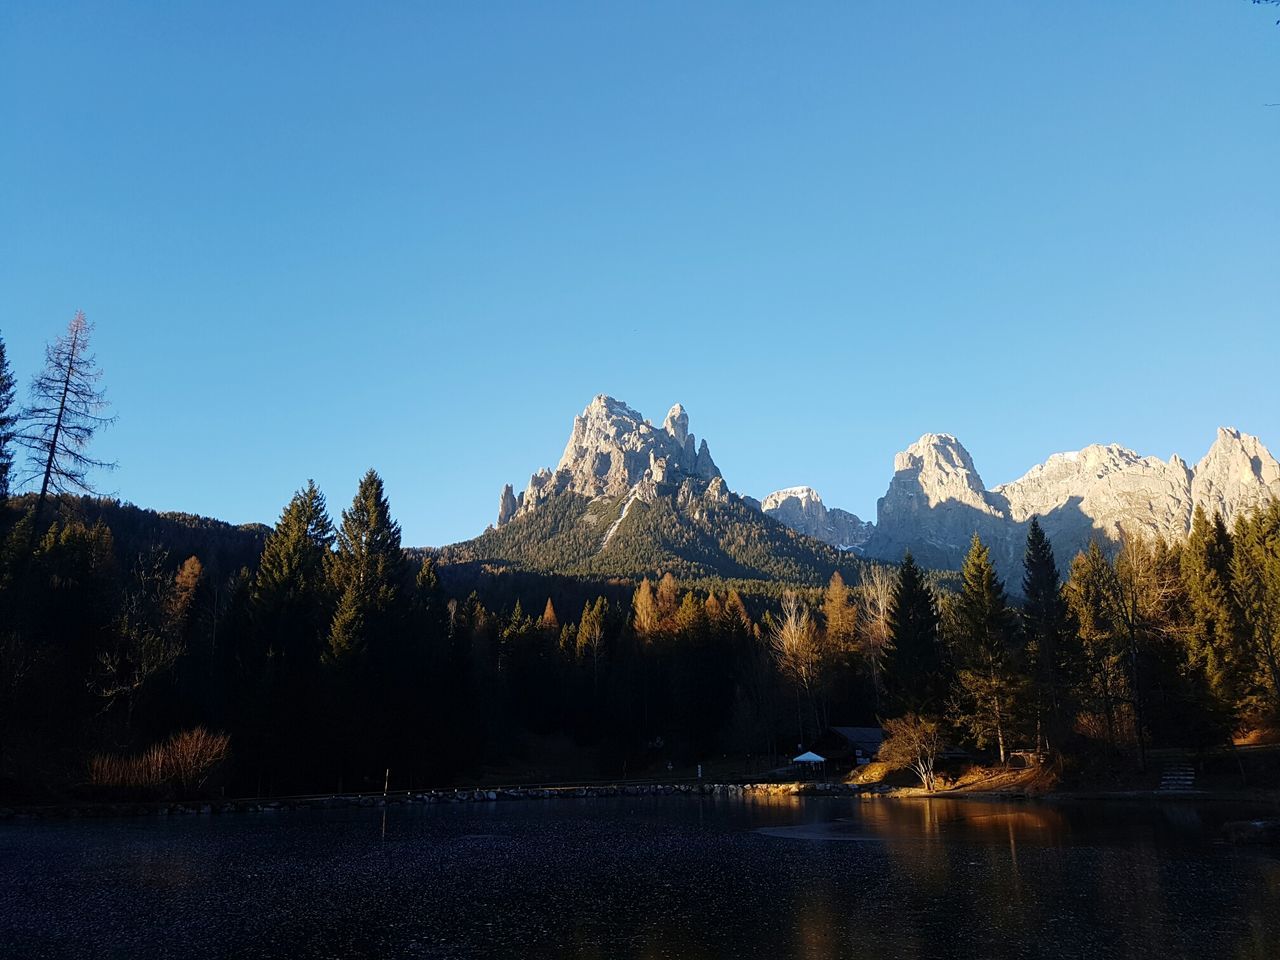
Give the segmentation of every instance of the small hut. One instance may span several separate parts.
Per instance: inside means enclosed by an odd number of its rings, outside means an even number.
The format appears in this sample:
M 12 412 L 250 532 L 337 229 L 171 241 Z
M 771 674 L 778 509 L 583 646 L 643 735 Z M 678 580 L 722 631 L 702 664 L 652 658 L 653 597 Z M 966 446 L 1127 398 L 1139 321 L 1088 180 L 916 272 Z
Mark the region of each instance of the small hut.
M 792 758 L 792 763 L 801 779 L 819 779 L 825 776 L 826 757 L 812 751 L 806 751 Z

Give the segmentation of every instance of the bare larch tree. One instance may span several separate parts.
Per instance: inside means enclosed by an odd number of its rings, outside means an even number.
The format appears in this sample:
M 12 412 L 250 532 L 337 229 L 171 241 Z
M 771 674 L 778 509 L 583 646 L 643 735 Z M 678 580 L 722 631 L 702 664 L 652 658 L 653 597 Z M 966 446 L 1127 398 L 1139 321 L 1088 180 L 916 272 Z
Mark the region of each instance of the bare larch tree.
M 89 444 L 97 430 L 111 422 L 115 418 L 103 415 L 108 405 L 98 385 L 102 374 L 89 350 L 92 327 L 82 311 L 77 311 L 65 334 L 47 346 L 45 367 L 31 383 L 29 405 L 23 410 L 15 439 L 28 453 L 29 471 L 23 481 L 30 482 L 40 477 L 40 487 L 32 521 L 32 546 L 35 540 L 40 518 L 49 493 L 92 492 L 87 477 L 91 469 L 113 469 L 115 464 L 93 458 L 88 453 Z
M 793 592 L 787 590 L 783 597 L 781 618 L 773 622 L 769 637 L 774 658 L 779 670 L 795 686 L 797 697 L 797 718 L 800 743 L 805 739 L 805 727 L 800 704 L 802 694 L 808 702 L 814 714 L 815 728 L 819 725 L 815 697 L 824 665 L 821 638 L 810 613 Z

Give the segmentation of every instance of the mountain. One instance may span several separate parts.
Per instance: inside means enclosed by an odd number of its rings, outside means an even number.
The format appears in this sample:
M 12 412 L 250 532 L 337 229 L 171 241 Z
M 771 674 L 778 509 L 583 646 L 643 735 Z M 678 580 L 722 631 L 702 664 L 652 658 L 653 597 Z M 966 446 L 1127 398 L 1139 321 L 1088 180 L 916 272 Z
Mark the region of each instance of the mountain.
M 1187 535 L 1195 506 L 1222 513 L 1229 524 L 1239 513 L 1280 495 L 1280 465 L 1256 437 L 1222 427 L 1209 451 L 1193 468 L 1176 455 L 1167 461 L 1145 456 L 1118 445 L 1091 445 L 1079 451 L 1055 454 L 1014 481 L 987 490 L 963 444 L 949 434 L 927 434 L 897 455 L 890 487 L 878 503 L 876 528 L 864 547 L 866 556 L 897 560 L 908 547 L 924 565 L 939 568 L 958 568 L 975 531 L 991 546 L 993 557 L 1006 577 L 1016 577 L 1031 517 L 1038 517 L 1063 564 L 1094 537 L 1115 542 L 1123 532 L 1177 539 Z
M 477 538 L 443 549 L 443 560 L 534 572 L 628 577 L 668 570 L 685 579 L 726 578 L 820 584 L 837 568 L 857 577 L 857 556 L 897 562 L 909 548 L 923 565 L 939 570 L 958 569 L 975 531 L 988 544 L 998 568 L 1016 590 L 1029 521 L 1038 516 L 1063 567 L 1094 538 L 1116 542 L 1123 531 L 1180 540 L 1189 530 L 1195 507 L 1220 512 L 1229 523 L 1241 512 L 1280 495 L 1280 465 L 1256 437 L 1223 427 L 1205 456 L 1193 467 L 1176 455 L 1165 461 L 1111 443 L 1053 455 L 1014 481 L 988 488 L 965 446 L 951 434 L 926 434 L 895 457 L 893 477 L 878 504 L 875 525 L 827 505 L 813 488 L 801 486 L 778 490 L 759 501 L 731 492 L 707 445 L 690 433 L 688 412 L 677 403 L 658 427 L 623 402 L 601 394 L 576 418 L 557 466 L 537 471 L 518 495 L 510 484 L 501 491 L 496 525 Z
M 575 419 L 558 466 L 536 472 L 519 495 L 508 484 L 500 495 L 497 523 L 475 539 L 444 548 L 441 559 L 447 563 L 471 563 L 574 575 L 635 576 L 669 571 L 684 579 L 716 578 L 822 584 L 837 568 L 856 581 L 857 561 L 829 545 L 796 532 L 760 510 L 754 502 L 730 491 L 704 440 L 699 443 L 689 429 L 688 415 L 679 403 L 671 408 L 660 428 L 619 400 L 600 394 Z
M 815 489 L 805 486 L 798 486 L 776 491 L 766 496 L 759 506 L 762 511 L 792 529 L 842 550 L 854 550 L 862 547 L 874 530 L 874 524 L 862 521 L 855 515 L 839 508 L 827 508 Z
M 698 447 L 694 435 L 688 432 L 688 415 L 680 403 L 671 408 L 660 430 L 623 402 L 599 394 L 574 422 L 571 434 L 555 471 L 547 468 L 533 474 L 526 489 L 517 496 L 508 484 L 501 493 L 498 526 L 532 513 L 551 498 L 570 493 L 592 498 L 617 498 L 633 495 L 650 503 L 660 490 L 683 489 L 686 497 L 706 492 L 721 475 L 712 459 L 705 440 Z

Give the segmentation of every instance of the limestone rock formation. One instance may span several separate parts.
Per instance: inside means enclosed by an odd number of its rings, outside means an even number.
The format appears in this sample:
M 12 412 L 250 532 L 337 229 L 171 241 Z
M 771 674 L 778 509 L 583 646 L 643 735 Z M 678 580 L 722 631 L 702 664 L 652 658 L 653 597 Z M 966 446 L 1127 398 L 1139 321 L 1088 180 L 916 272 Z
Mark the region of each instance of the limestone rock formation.
M 623 402 L 599 394 L 575 420 L 569 439 L 555 471 L 545 469 L 533 475 L 526 490 L 517 498 L 508 499 L 507 490 L 503 493 L 498 520 L 500 526 L 536 508 L 549 497 L 570 491 L 591 498 L 618 498 L 634 492 L 642 499 L 650 500 L 669 487 L 672 494 L 683 491 L 684 499 L 706 492 L 711 482 L 721 477 L 704 439 L 700 446 L 688 429 L 688 415 L 680 403 L 672 407 L 660 429 Z
M 1014 481 L 987 490 L 962 444 L 949 434 L 927 434 L 895 458 L 895 474 L 884 497 L 878 503 L 876 528 L 864 549 L 868 556 L 896 560 L 909 548 L 927 566 L 958 568 L 975 531 L 987 542 L 1001 571 L 1016 584 L 1028 523 L 1038 516 L 1063 565 L 1094 537 L 1115 542 L 1123 532 L 1177 539 L 1187 535 L 1195 507 L 1221 512 L 1229 523 L 1241 512 L 1280 494 L 1280 465 L 1257 438 L 1223 427 L 1206 456 L 1193 468 L 1175 454 L 1169 461 L 1143 456 L 1118 445 L 1091 445 L 1079 451 L 1055 454 Z
M 758 506 L 763 512 L 798 532 L 822 541 L 843 550 L 856 550 L 864 544 L 874 530 L 874 524 L 862 521 L 853 514 L 837 508 L 827 508 L 818 493 L 810 487 L 799 486 L 776 491 L 766 496 Z
M 1004 526 L 1000 509 L 990 498 L 968 452 L 954 436 L 947 434 L 926 434 L 895 457 L 895 472 L 885 496 L 878 501 L 876 528 L 863 549 L 869 556 L 899 560 L 909 547 L 923 565 L 934 567 L 954 567 L 953 557 L 962 556 L 975 529 L 988 541 Z
M 1264 503 L 1272 497 L 1280 496 L 1280 464 L 1257 438 L 1231 428 L 1221 427 L 1211 448 L 1195 467 L 1191 487 L 1193 503 L 1203 506 L 1207 512 L 1219 511 L 1230 525 L 1236 515 Z
M 835 547 L 894 562 L 909 548 L 924 566 L 957 569 L 975 532 L 983 538 L 1011 589 L 1018 590 L 1027 526 L 1037 516 L 1050 537 L 1064 571 L 1072 556 L 1095 538 L 1115 542 L 1123 532 L 1177 539 L 1187 534 L 1196 505 L 1227 520 L 1280 494 L 1280 464 L 1256 437 L 1223 427 L 1206 455 L 1193 467 L 1175 455 L 1166 462 L 1111 443 L 1053 455 L 1018 479 L 988 489 L 966 448 L 951 434 L 926 434 L 895 457 L 893 478 L 877 506 L 877 523 L 870 524 L 845 511 L 829 508 L 811 487 L 795 487 L 773 492 L 761 502 L 731 494 L 705 443 L 690 433 L 688 412 L 676 403 L 658 428 L 619 400 L 600 394 L 576 417 L 558 466 L 535 473 L 521 494 L 506 486 L 501 493 L 497 522 L 498 528 L 531 514 L 559 494 L 573 493 L 592 501 L 592 516 L 612 517 L 602 529 L 600 550 L 636 523 L 632 506 L 661 503 L 687 520 L 730 523 L 724 510 L 752 507 L 795 531 Z M 724 542 L 741 543 L 745 534 L 738 528 Z M 768 535 L 744 518 L 757 540 Z
M 506 483 L 502 491 L 497 522 L 499 526 L 504 524 L 514 517 L 523 499 L 523 492 L 518 499 L 513 491 L 512 485 Z

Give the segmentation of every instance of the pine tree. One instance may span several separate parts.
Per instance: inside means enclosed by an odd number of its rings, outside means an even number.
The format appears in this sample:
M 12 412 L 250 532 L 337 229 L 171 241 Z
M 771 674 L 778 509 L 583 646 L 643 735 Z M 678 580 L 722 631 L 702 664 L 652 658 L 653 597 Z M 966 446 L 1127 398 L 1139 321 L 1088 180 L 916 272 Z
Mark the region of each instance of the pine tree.
M 13 460 L 13 446 L 17 421 L 16 413 L 13 407 L 15 383 L 7 358 L 5 342 L 0 336 L 0 506 L 4 505 L 10 495 Z
M 16 434 L 17 443 L 28 451 L 32 478 L 40 478 L 40 487 L 34 512 L 31 536 L 33 546 L 48 493 L 91 492 L 87 474 L 93 469 L 108 469 L 115 465 L 92 457 L 86 452 L 94 434 L 114 419 L 102 415 L 107 405 L 104 395 L 97 385 L 102 375 L 89 351 L 92 328 L 82 312 L 77 312 L 69 325 L 66 334 L 47 346 L 45 367 L 32 381 L 30 403 L 21 413 L 21 428 Z
M 1098 730 L 1112 749 L 1119 747 L 1122 734 L 1126 740 L 1130 737 L 1131 726 L 1127 707 L 1131 700 L 1126 650 L 1121 631 L 1114 615 L 1114 605 L 1116 594 L 1115 571 L 1095 539 L 1086 551 L 1079 554 L 1073 560 L 1070 577 L 1064 591 L 1075 624 L 1080 647 L 1080 670 L 1075 686 L 1082 708 L 1082 719 L 1086 733 Z
M 961 667 L 957 674 L 962 700 L 960 720 L 971 729 L 979 746 L 995 741 L 1001 763 L 1006 762 L 1018 701 L 1024 682 L 1016 639 L 1016 624 L 1006 599 L 1003 585 L 996 574 L 988 549 L 975 533 L 961 571 L 962 588 L 956 603 L 957 647 L 961 654 Z
M 297 492 L 283 510 L 275 528 L 266 540 L 250 593 L 250 617 L 267 655 L 287 662 L 293 671 L 318 662 L 322 653 L 330 618 L 326 564 L 329 557 L 334 535 L 325 499 L 313 481 L 309 480 L 305 488 Z
M 1248 515 L 1237 516 L 1235 527 L 1231 572 L 1240 614 L 1243 649 L 1241 676 L 1244 709 L 1251 721 L 1265 721 L 1280 713 L 1280 500 L 1274 500 Z
M 267 540 L 249 587 L 245 611 L 248 643 L 241 645 L 242 670 L 254 686 L 254 725 L 259 729 L 262 758 L 273 775 L 305 777 L 309 765 L 317 760 L 316 728 L 322 708 L 315 700 L 317 681 L 334 612 L 326 568 L 334 535 L 324 496 L 311 480 L 288 501 Z
M 1068 608 L 1062 593 L 1062 585 L 1052 548 L 1037 519 L 1033 517 L 1028 532 L 1024 564 L 1023 592 L 1025 599 L 1023 610 L 1023 626 L 1035 689 L 1037 741 L 1057 748 L 1066 732 L 1067 712 L 1065 704 L 1069 635 Z
M 726 622 L 730 624 L 732 628 L 746 634 L 751 632 L 753 625 L 740 594 L 736 589 L 730 588 L 726 596 L 724 607 L 724 615 Z
M 1196 505 L 1191 530 L 1179 558 L 1179 570 L 1188 601 L 1188 621 L 1184 630 L 1188 652 L 1194 666 L 1204 671 L 1211 693 L 1221 708 L 1233 710 L 1240 698 L 1238 613 L 1232 586 L 1232 541 L 1219 514 L 1210 520 L 1201 506 Z
M 408 578 L 405 558 L 402 550 L 399 525 L 392 519 L 382 480 L 371 468 L 362 479 L 351 507 L 343 512 L 336 538 L 337 548 L 330 563 L 329 578 L 333 591 L 339 598 L 330 633 L 328 657 L 335 662 L 366 656 L 380 639 L 390 640 L 395 627 L 394 621 Z
M 885 661 L 886 686 L 893 701 L 901 712 L 931 713 L 939 708 L 946 691 L 943 654 L 939 634 L 939 617 L 936 597 L 911 553 L 907 551 L 902 562 L 889 613 L 889 625 L 892 642 Z

